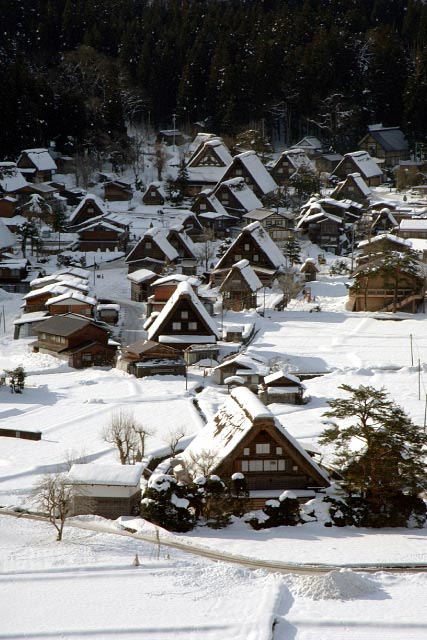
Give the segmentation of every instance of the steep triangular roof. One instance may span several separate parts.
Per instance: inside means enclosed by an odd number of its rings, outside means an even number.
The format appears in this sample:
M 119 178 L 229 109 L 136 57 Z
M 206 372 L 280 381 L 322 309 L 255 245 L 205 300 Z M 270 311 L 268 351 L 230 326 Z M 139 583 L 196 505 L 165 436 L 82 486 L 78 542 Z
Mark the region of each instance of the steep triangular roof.
M 243 236 L 247 235 L 251 236 L 261 252 L 263 252 L 273 266 L 277 269 L 281 267 L 286 267 L 286 260 L 279 248 L 274 242 L 266 231 L 258 221 L 244 227 L 239 235 L 219 261 L 214 269 L 221 269 L 229 263 L 229 257 L 234 254 L 234 245 L 241 240 Z
M 92 205 L 95 209 L 97 213 L 94 213 L 93 218 L 106 215 L 108 213 L 104 203 L 100 198 L 93 194 L 86 194 L 82 199 L 76 208 L 72 213 L 69 219 L 70 225 L 74 224 L 78 221 L 81 211 L 87 207 Z
M 148 338 L 151 340 L 158 336 L 161 332 L 162 327 L 166 324 L 170 316 L 172 316 L 175 308 L 183 296 L 185 296 L 203 323 L 210 334 L 218 338 L 218 330 L 215 321 L 211 317 L 191 286 L 188 282 L 180 282 L 176 289 L 164 307 L 148 330 Z
M 234 272 L 238 272 L 243 280 L 245 281 L 249 289 L 254 293 L 263 287 L 262 283 L 253 269 L 247 259 L 243 259 L 233 265 L 230 269 L 230 271 L 222 283 L 219 289 L 220 292 L 227 288 L 228 282 L 233 279 Z
M 240 204 L 245 211 L 249 211 L 260 208 L 263 206 L 260 200 L 245 182 L 244 177 L 237 177 L 220 182 L 215 188 L 214 194 L 216 194 L 221 187 L 229 189 L 235 198 Z
M 192 460 L 202 458 L 204 452 L 210 452 L 216 456 L 212 474 L 220 465 L 240 444 L 256 426 L 257 421 L 261 421 L 269 426 L 281 441 L 286 441 L 287 447 L 296 459 L 302 460 L 306 467 L 310 469 L 310 474 L 318 486 L 329 486 L 329 480 L 326 473 L 310 456 L 294 437 L 289 434 L 278 420 L 253 392 L 243 386 L 232 391 L 224 404 L 215 415 L 197 435 L 186 449 L 178 457 L 187 466 L 191 466 Z
M 46 148 L 35 148 L 33 149 L 27 149 L 22 151 L 20 156 L 17 162 L 18 166 L 22 155 L 26 155 L 27 157 L 37 170 L 42 171 L 57 171 L 57 166 L 54 160 Z
M 235 156 L 233 160 L 234 163 L 240 162 L 248 172 L 262 193 L 265 195 L 274 191 L 278 188 L 278 185 L 269 173 L 257 155 L 255 151 L 247 151 Z

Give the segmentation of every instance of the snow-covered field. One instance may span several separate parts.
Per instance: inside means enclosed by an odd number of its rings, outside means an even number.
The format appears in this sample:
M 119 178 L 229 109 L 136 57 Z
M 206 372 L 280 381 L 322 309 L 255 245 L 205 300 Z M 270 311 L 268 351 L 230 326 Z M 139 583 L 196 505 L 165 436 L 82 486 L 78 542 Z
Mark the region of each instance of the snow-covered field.
M 207 638 L 342 639 L 426 638 L 427 618 L 424 603 L 427 575 L 334 573 L 327 576 L 280 576 L 214 563 L 164 548 L 158 560 L 153 545 L 100 532 L 96 533 L 66 528 L 64 543 L 56 543 L 53 529 L 49 525 L 0 516 L 0 638 L 181 638 Z M 12 341 L 13 319 L 18 315 L 20 297 L 0 291 L 0 310 L 5 313 L 6 332 L 0 322 L 0 371 L 23 365 L 28 375 L 23 395 L 11 394 L 8 388 L 0 388 L 0 422 L 10 427 L 41 430 L 44 438 L 40 442 L 0 438 L 0 506 L 30 506 L 32 485 L 41 474 L 63 468 L 73 459 L 108 462 L 118 459 L 115 452 L 102 438 L 102 430 L 113 412 L 122 406 L 153 431 L 147 447 L 152 454 L 164 445 L 170 428 L 184 427 L 188 435 L 196 433 L 204 424 L 192 401 L 195 385 L 207 385 L 197 397 L 204 415 L 211 416 L 225 395 L 196 369 L 190 369 L 188 391 L 183 378 L 155 378 L 142 381 L 115 370 L 95 369 L 75 371 L 48 356 L 29 353 L 28 340 Z M 239 322 L 256 323 L 257 334 L 249 349 L 286 365 L 291 371 L 317 371 L 325 374 L 305 381 L 310 402 L 304 406 L 271 405 L 272 410 L 298 440 L 315 442 L 324 425 L 322 416 L 328 400 L 339 395 L 339 384 L 384 386 L 390 394 L 421 425 L 425 419 L 427 343 L 425 316 L 351 314 L 344 310 L 346 291 L 343 278 L 330 278 L 325 273 L 319 283 L 310 283 L 321 313 L 309 313 L 310 305 L 294 300 L 286 311 L 266 313 L 265 319 L 253 313 L 239 315 Z M 395 530 L 326 529 L 321 522 L 298 527 L 256 531 L 240 520 L 221 531 L 199 528 L 183 537 L 192 543 L 258 559 L 339 564 L 427 562 L 427 529 Z M 97 295 L 126 298 L 125 271 L 120 265 L 106 269 L 106 277 L 96 281 Z M 142 567 L 132 567 L 134 555 L 138 552 Z M 272 620 L 278 620 L 271 637 Z

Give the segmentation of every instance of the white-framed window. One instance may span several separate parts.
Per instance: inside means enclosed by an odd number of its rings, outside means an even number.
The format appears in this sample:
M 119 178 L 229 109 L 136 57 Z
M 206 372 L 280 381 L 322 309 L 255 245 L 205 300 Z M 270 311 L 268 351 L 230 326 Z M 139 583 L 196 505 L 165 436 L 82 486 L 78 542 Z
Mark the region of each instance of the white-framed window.
M 188 311 L 183 310 L 180 315 L 181 319 L 188 319 Z
M 250 449 L 249 447 L 245 447 L 243 451 L 243 455 L 248 456 L 250 455 Z
M 242 461 L 241 466 L 242 473 L 243 472 L 247 472 L 249 469 L 249 462 L 247 461 Z
M 264 460 L 263 463 L 264 471 L 277 471 L 278 469 L 278 460 Z
M 270 452 L 270 444 L 268 443 L 257 443 L 256 446 L 256 453 L 259 454 L 269 454 Z
M 284 170 L 283 167 L 279 167 L 278 169 L 278 173 L 281 174 L 283 174 Z
M 292 470 L 296 472 L 297 471 L 299 470 L 298 466 L 296 465 L 295 464 L 292 468 Z
M 285 471 L 286 469 L 286 461 L 283 459 L 279 460 L 278 461 L 278 471 Z
M 243 174 L 242 168 L 238 167 L 237 167 L 235 171 L 235 175 L 238 176 L 242 176 Z
M 152 247 L 152 243 L 150 242 L 145 242 L 145 248 L 147 249 L 151 249 Z
M 253 256 L 253 260 L 254 262 L 258 262 L 259 260 L 259 256 L 258 254 L 254 254 Z
M 241 254 L 235 254 L 234 257 L 234 259 L 236 262 L 241 260 L 242 258 Z
M 193 321 L 188 323 L 189 329 L 190 330 L 194 331 L 197 330 L 197 322 Z
M 276 455 L 282 455 L 282 447 L 278 447 L 277 445 L 276 450 Z
M 249 463 L 249 471 L 254 472 L 259 471 L 263 471 L 263 461 L 261 460 L 250 460 Z
M 199 208 L 201 211 L 205 211 L 207 207 L 208 206 L 204 203 L 200 203 Z
M 249 251 L 250 249 L 250 245 L 249 243 L 245 243 L 244 245 L 244 249 L 245 251 Z
M 172 325 L 172 329 L 175 331 L 180 331 L 181 329 L 181 322 L 173 322 Z

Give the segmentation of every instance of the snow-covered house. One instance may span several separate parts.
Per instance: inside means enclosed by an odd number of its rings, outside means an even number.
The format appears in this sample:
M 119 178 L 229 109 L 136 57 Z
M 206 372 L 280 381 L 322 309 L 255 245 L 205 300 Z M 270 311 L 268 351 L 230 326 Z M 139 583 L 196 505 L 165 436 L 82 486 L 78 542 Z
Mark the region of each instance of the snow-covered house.
M 155 272 L 148 269 L 139 269 L 128 274 L 127 278 L 131 283 L 131 300 L 138 302 L 146 301 L 151 292 L 151 284 L 158 279 L 158 273 Z
M 139 378 L 148 376 L 159 375 L 167 375 L 186 376 L 186 364 L 179 350 L 169 346 L 154 341 L 142 339 L 123 348 L 115 367 Z
M 87 194 L 80 202 L 71 215 L 69 219 L 69 223 L 70 227 L 76 227 L 88 221 L 92 221 L 94 218 L 103 217 L 108 213 L 105 205 L 102 200 L 93 194 Z
M 31 345 L 34 352 L 46 353 L 66 361 L 70 367 L 78 369 L 93 366 L 102 366 L 114 364 L 118 344 L 110 340 L 109 333 L 104 326 L 91 319 L 77 314 L 70 313 L 65 315 L 56 315 L 40 322 L 35 328 L 37 335 L 37 341 Z
M 386 127 L 381 124 L 368 125 L 368 133 L 359 141 L 359 148 L 368 152 L 372 157 L 384 160 L 385 167 L 392 167 L 398 164 L 402 161 L 408 160 L 410 156 L 409 144 L 404 134 L 399 127 Z
M 89 251 L 117 251 L 124 250 L 126 246 L 129 233 L 129 229 L 128 225 L 118 223 L 106 217 L 102 217 L 90 220 L 75 228 L 79 239 L 72 245 L 72 250 L 76 250 L 84 252 Z
M 152 282 L 150 287 L 151 293 L 147 299 L 147 305 L 146 316 L 149 317 L 152 313 L 161 311 L 176 289 L 181 282 L 187 282 L 192 288 L 194 292 L 198 295 L 198 288 L 201 282 L 194 276 L 192 276 L 177 273 L 157 278 Z
M 182 351 L 191 345 L 210 344 L 216 344 L 218 337 L 218 330 L 216 324 L 188 282 L 181 282 L 162 310 L 148 329 L 148 339 L 171 346 Z
M 166 193 L 164 188 L 161 182 L 156 181 L 150 183 L 147 187 L 145 191 L 142 196 L 142 201 L 144 205 L 164 205 L 166 201 Z
M 314 491 L 328 487 L 330 483 L 326 471 L 322 469 L 262 402 L 249 389 L 239 388 L 232 391 L 226 402 L 179 456 L 180 467 L 176 467 L 176 471 L 196 478 L 201 472 L 198 463 L 202 465 L 207 455 L 211 461 L 210 474 L 215 474 L 225 480 L 229 479 L 236 473 L 243 474 L 250 493 L 249 508 L 254 506 L 254 499 L 276 496 L 275 492 L 291 489 L 303 499 L 314 495 Z
M 67 483 L 73 485 L 71 515 L 94 514 L 105 518 L 116 519 L 121 516 L 139 515 L 141 496 L 140 482 L 144 467 L 141 462 L 134 465 L 108 464 L 73 464 L 67 475 Z
M 241 385 L 250 388 L 256 392 L 260 384 L 264 381 L 264 377 L 270 373 L 270 369 L 268 363 L 262 356 L 241 352 L 227 357 L 213 369 L 212 376 L 214 383 L 220 385 L 225 384 L 233 386 Z
M 152 227 L 145 232 L 136 245 L 125 258 L 128 265 L 129 273 L 142 268 L 146 268 L 160 273 L 166 265 L 174 265 L 187 275 L 192 275 L 196 272 L 197 260 L 194 245 L 192 241 L 181 226 L 177 226 L 168 228 L 160 227 Z
M 256 209 L 262 208 L 262 203 L 245 181 L 244 177 L 238 177 L 221 181 L 214 190 L 214 195 L 226 211 L 231 215 L 241 218 L 243 214 Z
M 283 185 L 289 182 L 290 178 L 296 173 L 309 173 L 315 176 L 316 172 L 315 166 L 309 158 L 304 150 L 300 148 L 292 148 L 283 151 L 276 161 L 269 167 L 272 176 L 279 185 Z
M 87 295 L 89 286 L 71 279 L 58 282 L 51 282 L 44 286 L 33 289 L 23 296 L 24 304 L 24 313 L 31 313 L 37 311 L 46 311 L 46 305 L 47 301 L 57 296 L 60 296 L 64 294 L 70 294 L 74 292 Z
M 55 161 L 52 157 L 47 149 L 43 148 L 35 148 L 33 149 L 27 149 L 22 151 L 16 163 L 19 170 L 30 182 L 43 182 L 51 180 L 53 175 L 57 170 L 57 166 Z
M 255 151 L 247 151 L 235 156 L 231 164 L 227 169 L 221 179 L 222 182 L 237 177 L 243 177 L 245 182 L 254 192 L 257 197 L 262 197 L 272 193 L 279 187 L 273 178 L 269 173 L 258 156 Z
M 304 262 L 300 268 L 300 273 L 303 274 L 304 278 L 306 282 L 315 281 L 317 278 L 317 274 L 319 271 L 315 263 L 314 259 L 308 257 Z
M 234 224 L 238 221 L 238 217 L 230 215 L 212 190 L 207 189 L 200 192 L 192 205 L 191 210 L 196 213 L 199 221 L 202 225 L 204 229 L 210 229 L 214 231 L 217 237 L 222 237 L 225 232 Z
M 298 377 L 294 375 L 279 369 L 279 370 L 270 373 L 265 377 L 258 393 L 259 397 L 265 404 L 280 403 L 299 405 L 303 403 L 303 396 L 305 387 Z
M 132 199 L 133 195 L 133 191 L 130 183 L 120 180 L 116 179 L 112 179 L 103 183 L 104 195 L 104 199 L 107 201 L 128 201 Z
M 230 268 L 236 263 L 242 260 L 247 260 L 263 284 L 264 285 L 271 283 L 278 271 L 286 269 L 286 260 L 281 251 L 268 234 L 259 222 L 255 222 L 245 227 L 244 227 L 239 235 L 220 259 L 211 275 L 211 282 L 217 286 L 221 283 L 228 274 Z
M 317 158 L 323 151 L 323 146 L 320 140 L 314 136 L 305 136 L 291 147 L 292 148 L 302 149 L 306 154 L 310 158 Z
M 247 224 L 254 222 L 260 222 L 263 227 L 275 242 L 280 242 L 289 238 L 293 233 L 295 223 L 293 215 L 289 212 L 277 211 L 265 208 L 253 210 L 243 215 L 242 219 Z
M 336 199 L 347 198 L 366 205 L 368 202 L 372 192 L 361 175 L 358 173 L 350 173 L 343 181 L 339 182 L 335 188 L 331 193 L 331 197 Z
M 346 153 L 341 161 L 334 170 L 333 175 L 334 175 L 341 179 L 345 179 L 350 173 L 359 173 L 362 177 L 368 186 L 378 186 L 383 181 L 383 172 L 373 158 L 365 151 L 356 151 L 358 152 Z
M 243 259 L 233 265 L 220 286 L 219 291 L 222 296 L 222 300 L 223 308 L 235 311 L 241 311 L 244 309 L 249 309 L 256 308 L 257 304 L 257 291 L 263 287 L 262 283 L 255 272 L 250 265 L 248 260 Z
M 0 162 L 0 195 L 15 197 L 22 193 L 24 189 L 28 186 L 28 183 L 17 167 L 16 163 L 10 162 Z
M 426 264 L 416 260 L 416 253 L 413 254 L 410 264 L 406 263 L 404 254 L 412 251 L 411 241 L 389 234 L 381 234 L 368 240 L 360 242 L 357 247 L 363 252 L 356 260 L 356 267 L 353 273 L 353 283 L 349 290 L 348 310 L 355 311 L 400 311 L 415 313 L 419 308 L 423 308 L 425 298 L 427 270 Z
M 58 315 L 68 313 L 74 313 L 89 317 L 94 317 L 95 313 L 95 309 L 97 302 L 95 298 L 86 295 L 77 291 L 67 291 L 59 295 L 55 295 L 51 297 L 46 301 L 45 306 L 50 316 Z

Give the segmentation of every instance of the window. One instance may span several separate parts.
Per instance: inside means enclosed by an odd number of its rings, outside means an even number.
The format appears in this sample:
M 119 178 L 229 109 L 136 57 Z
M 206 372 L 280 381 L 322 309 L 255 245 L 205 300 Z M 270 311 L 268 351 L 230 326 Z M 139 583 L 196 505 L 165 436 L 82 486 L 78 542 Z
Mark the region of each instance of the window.
M 181 311 L 181 315 L 180 313 L 181 319 L 188 319 L 188 311 Z
M 264 460 L 263 463 L 264 471 L 277 471 L 278 469 L 278 461 L 276 460 Z
M 248 461 L 242 461 L 241 466 L 242 473 L 243 472 L 247 472 L 249 469 L 249 465 Z
M 152 247 L 152 243 L 150 242 L 145 242 L 145 249 L 151 249 Z
M 207 207 L 207 205 L 203 203 L 202 202 L 199 206 L 199 208 L 201 211 L 205 211 Z
M 283 458 L 282 460 L 278 460 L 278 470 L 281 471 L 285 471 L 286 469 L 286 462 Z
M 254 262 L 258 262 L 259 260 L 259 256 L 258 254 L 254 254 L 253 256 L 253 260 Z
M 238 176 L 242 176 L 243 174 L 242 169 L 238 167 L 237 167 L 235 171 L 235 175 Z
M 282 447 L 276 447 L 276 455 L 282 455 Z
M 250 448 L 248 447 L 246 448 L 244 448 L 243 453 L 243 455 L 248 456 L 250 455 Z
M 284 170 L 283 167 L 279 167 L 278 169 L 278 173 L 281 174 L 283 174 Z
M 180 331 L 181 329 L 181 322 L 173 322 L 172 325 L 172 329 L 175 331 Z
M 188 325 L 189 330 L 196 331 L 198 327 L 197 322 L 193 321 L 194 322 L 189 322 Z
M 259 454 L 269 454 L 270 452 L 270 444 L 268 443 L 260 443 L 256 444 L 256 453 Z
M 236 262 L 241 260 L 242 258 L 241 254 L 235 254 L 234 257 L 234 259 Z
M 253 472 L 256 471 L 262 471 L 263 469 L 263 461 L 261 460 L 250 460 L 249 463 L 249 471 Z
M 82 362 L 92 362 L 92 354 L 89 353 L 85 354 L 86 353 L 82 354 Z
M 251 378 L 250 379 L 251 383 L 258 384 L 259 382 L 259 376 L 257 375 L 253 375 L 249 377 Z M 269 452 L 268 450 L 267 453 Z M 269 446 L 268 444 L 267 446 Z M 257 446 L 258 448 L 258 445 Z M 257 452 L 258 454 L 258 451 Z
M 245 251 L 249 251 L 250 249 L 250 245 L 249 243 L 245 243 L 244 245 L 244 249 Z

